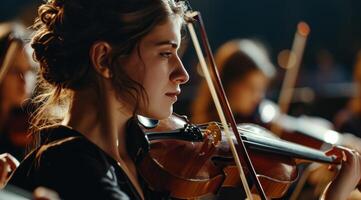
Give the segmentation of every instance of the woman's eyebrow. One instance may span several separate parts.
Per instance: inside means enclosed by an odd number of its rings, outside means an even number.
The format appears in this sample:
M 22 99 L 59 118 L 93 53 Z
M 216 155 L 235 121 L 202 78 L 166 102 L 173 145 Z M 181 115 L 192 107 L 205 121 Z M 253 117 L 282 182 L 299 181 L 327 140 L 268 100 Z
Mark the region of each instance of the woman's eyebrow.
M 169 40 L 164 40 L 166 41 L 160 41 L 155 43 L 156 46 L 169 45 L 171 45 L 171 47 L 177 49 L 178 47 L 178 46 L 177 42 Z

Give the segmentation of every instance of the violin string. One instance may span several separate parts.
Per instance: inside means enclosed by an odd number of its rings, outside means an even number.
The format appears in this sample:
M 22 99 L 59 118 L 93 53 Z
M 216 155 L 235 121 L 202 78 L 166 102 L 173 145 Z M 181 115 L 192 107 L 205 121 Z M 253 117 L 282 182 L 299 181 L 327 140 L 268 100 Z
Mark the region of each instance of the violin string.
M 246 133 L 253 134 L 255 133 L 250 130 L 244 128 L 238 127 L 237 128 L 238 131 L 239 129 L 240 133 Z M 203 124 L 199 124 L 198 127 L 202 127 L 203 129 L 207 129 L 203 127 L 207 127 L 209 124 L 210 123 L 205 123 Z M 223 124 L 222 126 L 219 122 L 213 122 L 215 123 L 221 128 L 223 128 Z

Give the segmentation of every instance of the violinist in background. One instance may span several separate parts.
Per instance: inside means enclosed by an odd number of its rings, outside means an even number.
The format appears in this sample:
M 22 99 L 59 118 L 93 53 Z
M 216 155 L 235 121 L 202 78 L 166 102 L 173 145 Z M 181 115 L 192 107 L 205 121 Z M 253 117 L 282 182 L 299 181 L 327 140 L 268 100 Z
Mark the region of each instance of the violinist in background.
M 237 123 L 254 123 L 264 125 L 260 118 L 260 116 L 257 108 L 264 97 L 269 83 L 274 76 L 276 71 L 274 66 L 270 60 L 266 48 L 259 42 L 248 39 L 241 40 L 233 40 L 226 43 L 220 47 L 215 55 L 215 59 L 220 72 L 220 76 L 229 102 Z M 219 121 L 218 117 L 207 86 L 204 81 L 199 88 L 198 95 L 192 106 L 192 122 L 197 123 L 202 123 L 210 121 Z
M 31 72 L 32 68 L 32 64 L 26 48 L 25 47 L 25 41 L 29 35 L 23 26 L 17 23 L 4 23 L 0 25 L 0 153 L 9 153 L 13 155 L 18 159 L 22 159 L 24 155 L 26 146 L 30 140 L 27 136 L 27 131 L 29 127 L 28 119 L 28 115 L 24 110 L 25 101 L 29 96 L 34 80 L 30 79 L 34 77 Z
M 129 151 L 130 147 L 141 139 L 134 137 L 135 130 L 127 130 L 127 122 L 138 114 L 155 119 L 164 119 L 170 116 L 180 91 L 180 86 L 188 81 L 189 77 L 178 55 L 177 51 L 181 44 L 181 31 L 184 20 L 185 7 L 182 1 L 175 2 L 171 0 L 91 0 L 75 0 L 69 1 L 54 0 L 45 2 L 39 9 L 39 17 L 34 26 L 38 29 L 32 40 L 35 58 L 40 64 L 40 77 L 47 90 L 40 92 L 40 99 L 46 101 L 34 116 L 34 141 L 35 149 L 22 162 L 10 179 L 9 183 L 30 191 L 39 186 L 45 186 L 58 192 L 62 199 L 158 199 L 169 199 L 169 194 L 151 191 L 149 187 L 139 174 L 133 155 L 137 153 Z M 346 149 L 329 153 L 343 160 L 340 173 L 325 191 L 324 198 L 328 200 L 332 199 L 344 199 L 357 184 L 361 177 L 361 156 L 351 150 Z

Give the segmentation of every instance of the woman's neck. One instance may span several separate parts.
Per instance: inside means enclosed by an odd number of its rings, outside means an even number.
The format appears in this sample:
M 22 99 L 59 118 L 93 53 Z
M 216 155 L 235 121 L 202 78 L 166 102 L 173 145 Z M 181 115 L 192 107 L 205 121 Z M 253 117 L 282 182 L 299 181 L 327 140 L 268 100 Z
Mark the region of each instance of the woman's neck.
M 99 147 L 118 162 L 119 166 L 123 169 L 128 176 L 138 192 L 140 196 L 144 199 L 143 193 L 140 185 L 137 179 L 137 175 L 136 168 L 126 150 L 126 123 L 132 116 L 132 111 L 126 109 L 127 107 L 119 103 L 111 89 L 107 88 L 100 90 L 103 94 L 100 94 L 94 90 L 89 89 L 75 92 L 71 104 L 69 115 L 66 120 L 62 123 L 69 126 L 78 131 Z
M 91 141 L 94 143 L 116 160 L 124 159 L 128 159 L 128 155 L 126 150 L 125 135 L 126 123 L 132 117 L 131 112 L 124 109 L 125 107 L 120 105 L 114 95 L 107 94 L 105 95 L 99 95 L 95 90 L 87 89 L 88 90 L 77 91 L 74 93 L 68 118 L 68 120 L 63 123 L 73 128 L 81 133 Z

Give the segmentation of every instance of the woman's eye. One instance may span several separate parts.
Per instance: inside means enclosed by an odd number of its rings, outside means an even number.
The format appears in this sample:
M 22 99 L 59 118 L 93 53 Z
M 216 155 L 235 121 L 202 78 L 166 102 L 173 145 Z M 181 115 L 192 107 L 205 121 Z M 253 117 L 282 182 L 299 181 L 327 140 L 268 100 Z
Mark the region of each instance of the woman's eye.
M 160 56 L 164 57 L 165 58 L 169 58 L 173 55 L 172 54 L 171 52 L 163 52 L 159 54 L 161 55 Z

